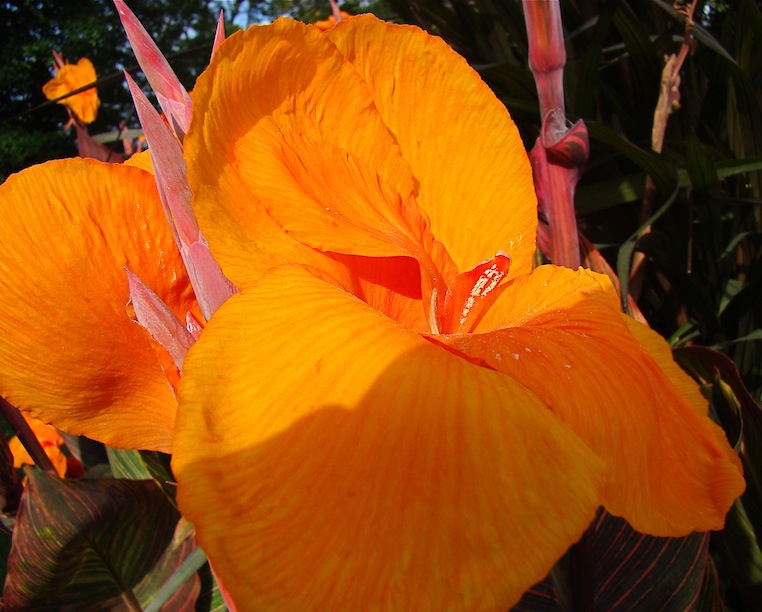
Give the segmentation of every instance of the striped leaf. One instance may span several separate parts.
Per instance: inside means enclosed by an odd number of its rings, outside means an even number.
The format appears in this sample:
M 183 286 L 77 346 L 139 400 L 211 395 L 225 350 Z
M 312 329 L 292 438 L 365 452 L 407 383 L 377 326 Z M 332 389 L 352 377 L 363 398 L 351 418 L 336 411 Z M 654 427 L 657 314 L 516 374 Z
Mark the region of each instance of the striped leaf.
M 636 532 L 622 519 L 611 516 L 602 509 L 582 542 L 573 547 L 545 580 L 528 591 L 514 610 L 520 611 L 593 609 L 610 611 L 631 610 L 693 610 L 699 600 L 703 602 L 711 601 L 711 594 L 704 591 L 705 573 L 712 562 L 708 552 L 708 534 L 696 533 L 684 538 L 657 538 Z
M 80 609 L 141 609 L 141 601 L 150 600 L 151 592 L 163 572 L 168 578 L 182 560 L 185 545 L 175 547 L 175 558 L 167 559 L 165 550 L 173 547 L 173 536 L 179 516 L 176 510 L 153 481 L 112 480 L 64 480 L 31 468 L 26 468 L 27 485 L 18 512 L 11 553 L 8 560 L 8 575 L 3 594 L 7 609 L 59 609 L 70 606 Z

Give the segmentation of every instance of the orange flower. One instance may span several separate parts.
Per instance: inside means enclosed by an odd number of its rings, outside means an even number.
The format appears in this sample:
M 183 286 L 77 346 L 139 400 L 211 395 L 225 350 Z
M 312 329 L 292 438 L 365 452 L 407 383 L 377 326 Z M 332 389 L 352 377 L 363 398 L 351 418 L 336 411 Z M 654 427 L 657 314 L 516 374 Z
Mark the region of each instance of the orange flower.
M 199 313 L 189 281 L 169 228 L 152 175 L 138 168 L 77 159 L 50 162 L 24 170 L 0 185 L 0 232 L 4 246 L 0 262 L 0 394 L 17 407 L 69 433 L 91 437 L 115 447 L 169 451 L 177 406 L 171 381 L 177 382 L 178 372 L 166 350 L 153 341 L 147 330 L 135 323 L 128 307 L 130 296 L 126 267 L 164 300 L 182 321 L 188 311 Z
M 64 443 L 63 438 L 57 430 L 53 427 L 33 418 L 25 417 L 31 429 L 39 441 L 46 454 L 50 459 L 59 476 L 64 477 L 67 471 L 67 458 L 61 450 L 61 447 Z M 34 461 L 22 444 L 16 435 L 8 443 L 14 459 L 14 468 L 20 468 L 25 464 L 34 465 Z
M 56 76 L 43 86 L 43 93 L 48 100 L 56 99 L 93 82 L 97 79 L 94 67 L 90 60 L 82 57 L 76 64 L 62 63 L 56 67 Z M 57 102 L 70 109 L 76 119 L 86 124 L 91 123 L 95 120 L 100 103 L 96 87 L 87 90 Z
M 388 24 L 360 15 L 326 32 L 285 19 L 232 36 L 219 49 L 194 90 L 193 122 L 183 144 L 198 222 L 225 274 L 243 290 L 218 310 L 184 362 L 173 462 L 181 510 L 193 523 L 218 577 L 241 609 L 508 609 L 582 535 L 600 504 L 647 534 L 671 536 L 722 528 L 728 507 L 744 488 L 740 464 L 721 431 L 707 417 L 707 406 L 694 383 L 674 363 L 668 346 L 659 336 L 620 313 L 616 293 L 605 275 L 547 265 L 532 271 L 536 226 L 536 204 L 528 160 L 510 115 L 467 64 L 440 40 L 415 28 Z

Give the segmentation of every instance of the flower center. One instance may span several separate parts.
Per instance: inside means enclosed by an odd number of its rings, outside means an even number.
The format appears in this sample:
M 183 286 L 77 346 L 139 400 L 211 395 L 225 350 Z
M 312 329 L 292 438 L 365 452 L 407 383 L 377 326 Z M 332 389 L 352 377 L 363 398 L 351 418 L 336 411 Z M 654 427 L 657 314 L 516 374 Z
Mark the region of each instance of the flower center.
M 478 264 L 470 270 L 457 275 L 449 284 L 446 293 L 442 296 L 437 294 L 435 289 L 432 295 L 432 304 L 430 322 L 432 333 L 443 334 L 467 333 L 472 331 L 477 322 L 492 303 L 494 298 L 493 293 L 508 273 L 511 262 L 510 256 L 501 251 L 492 258 Z

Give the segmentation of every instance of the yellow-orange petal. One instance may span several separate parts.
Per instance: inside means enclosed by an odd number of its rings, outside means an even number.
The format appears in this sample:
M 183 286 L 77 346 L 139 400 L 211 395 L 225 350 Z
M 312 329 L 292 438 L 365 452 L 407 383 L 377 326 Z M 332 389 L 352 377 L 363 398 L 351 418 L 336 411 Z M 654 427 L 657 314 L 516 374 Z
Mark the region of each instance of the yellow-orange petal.
M 43 87 L 43 93 L 48 100 L 53 100 L 96 81 L 96 73 L 93 65 L 89 59 L 82 58 L 75 64 L 65 64 L 56 73 L 56 77 L 47 82 Z M 60 101 L 59 103 L 69 107 L 74 114 L 84 123 L 91 123 L 95 120 L 100 103 L 96 88 L 95 87 Z
M 608 482 L 602 504 L 613 514 L 626 518 L 638 531 L 661 536 L 680 536 L 695 531 L 722 529 L 727 510 L 745 486 L 739 462 L 721 431 L 704 415 L 695 385 L 666 363 L 667 345 L 648 330 L 633 333 L 622 317 L 608 277 L 591 272 L 544 265 L 506 287 L 479 329 L 480 333 L 436 338 L 441 342 L 514 378 L 535 393 L 607 463 Z
M 536 200 L 529 161 L 517 129 L 504 106 L 470 66 L 443 41 L 415 27 L 390 24 L 368 15 L 360 15 L 341 23 L 325 34 L 354 66 L 371 89 L 373 100 L 385 124 L 394 136 L 419 185 L 417 202 L 430 219 L 432 233 L 447 249 L 460 271 L 467 270 L 501 250 L 510 255 L 513 261 L 509 278 L 527 273 L 532 269 L 537 219 Z
M 35 166 L 9 178 L 0 188 L 0 283 L 0 393 L 19 408 L 69 433 L 85 435 L 117 447 L 169 450 L 177 403 L 147 331 L 132 321 L 126 312 L 129 295 L 125 267 L 135 273 L 182 318 L 195 304 L 187 277 L 169 231 L 152 177 L 140 169 L 74 158 Z
M 281 267 L 268 272 L 257 285 L 231 298 L 218 310 L 185 361 L 173 461 L 181 510 L 196 527 L 199 540 L 220 579 L 242 609 L 311 610 L 506 610 L 532 585 L 583 532 L 597 508 L 600 462 L 533 394 L 500 373 L 474 365 L 414 334 L 335 286 L 298 267 Z
M 276 261 L 324 265 L 313 249 L 363 256 L 409 256 L 417 258 L 431 279 L 450 271 L 451 261 L 429 232 L 427 222 L 414 201 L 416 182 L 376 109 L 366 85 L 333 44 L 314 28 L 282 18 L 269 26 L 256 27 L 229 37 L 216 53 L 208 70 L 200 77 L 195 88 L 193 121 L 185 143 L 189 182 L 194 194 L 194 206 L 200 225 L 225 273 L 237 284 L 261 273 Z M 248 272 L 227 262 L 239 262 L 242 252 L 249 252 Z M 277 225 L 302 244 L 285 238 Z

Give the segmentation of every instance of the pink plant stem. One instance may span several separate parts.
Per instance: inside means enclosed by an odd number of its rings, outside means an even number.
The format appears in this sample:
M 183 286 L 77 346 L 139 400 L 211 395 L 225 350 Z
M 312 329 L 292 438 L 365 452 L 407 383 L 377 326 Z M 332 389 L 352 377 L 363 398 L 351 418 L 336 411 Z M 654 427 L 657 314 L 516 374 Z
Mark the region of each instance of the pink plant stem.
M 328 0 L 331 7 L 332 15 L 334 18 L 335 23 L 339 24 L 343 19 L 337 0 Z
M 524 15 L 527 28 L 529 47 L 529 64 L 534 76 L 539 96 L 541 116 L 543 120 L 554 110 L 562 120 L 565 116 L 565 108 L 563 86 L 563 71 L 566 61 L 566 57 L 559 3 L 557 0 L 523 0 Z
M 541 134 L 531 154 L 536 189 L 540 207 L 548 223 L 547 227 L 539 230 L 538 243 L 554 263 L 576 269 L 581 264 L 574 203 L 574 190 L 588 153 L 587 131 L 582 122 L 570 129 L 566 122 L 563 85 L 563 73 L 566 57 L 559 1 L 555 0 L 522 0 L 529 44 L 529 63 L 537 85 L 542 125 Z

